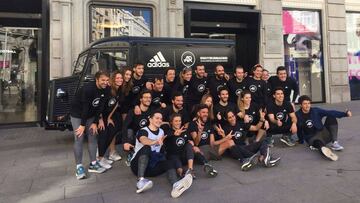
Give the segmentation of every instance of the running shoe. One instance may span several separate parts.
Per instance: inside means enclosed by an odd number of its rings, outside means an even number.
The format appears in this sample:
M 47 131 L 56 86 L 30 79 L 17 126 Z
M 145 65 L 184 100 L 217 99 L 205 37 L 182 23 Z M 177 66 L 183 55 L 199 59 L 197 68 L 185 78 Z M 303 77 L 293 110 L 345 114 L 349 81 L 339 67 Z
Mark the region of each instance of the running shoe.
M 322 149 L 320 150 L 322 154 L 323 155 L 328 159 L 333 161 L 337 161 L 338 160 L 338 156 L 334 153 L 332 151 L 330 148 L 324 146 L 320 148 Z
M 141 193 L 152 188 L 153 184 L 154 183 L 150 180 L 144 178 L 140 178 L 136 185 L 137 188 L 136 193 Z
M 211 164 L 207 163 L 205 163 L 204 166 L 204 172 L 210 177 L 216 177 L 218 173 Z
M 78 180 L 83 179 L 87 178 L 86 177 L 86 175 L 84 167 L 81 165 L 77 167 L 76 170 L 76 176 Z
M 280 141 L 284 143 L 285 144 L 290 147 L 295 146 L 295 144 L 291 139 L 289 135 L 283 135 L 280 139 Z
M 330 144 L 330 148 L 335 151 L 340 151 L 344 149 L 344 147 L 339 144 L 338 141 L 334 141 L 334 142 Z
M 173 184 L 173 188 L 171 192 L 171 196 L 174 198 L 176 198 L 180 196 L 192 185 L 193 179 L 192 175 L 190 174 L 188 174 L 183 177 L 185 178 L 180 179 L 180 180 Z
M 107 170 L 101 166 L 98 162 L 97 160 L 95 164 L 90 163 L 88 171 L 94 173 L 103 173 Z
M 257 154 L 255 154 L 250 157 L 243 159 L 241 167 L 242 172 L 243 171 L 247 171 L 251 169 L 252 167 L 256 165 L 258 161 L 258 157 Z
M 114 152 L 109 155 L 109 159 L 113 161 L 118 161 L 122 159 L 122 158 L 116 151 Z

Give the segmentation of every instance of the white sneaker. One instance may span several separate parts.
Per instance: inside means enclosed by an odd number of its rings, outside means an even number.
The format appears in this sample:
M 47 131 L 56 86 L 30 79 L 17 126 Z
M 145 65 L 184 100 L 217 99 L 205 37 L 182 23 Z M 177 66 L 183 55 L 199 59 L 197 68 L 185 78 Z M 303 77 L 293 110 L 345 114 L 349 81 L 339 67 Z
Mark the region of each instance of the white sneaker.
M 109 155 L 109 159 L 113 161 L 118 161 L 122 159 L 122 157 L 116 152 L 114 152 Z
M 137 183 L 136 185 L 137 187 L 136 193 L 138 193 L 138 194 L 143 192 L 152 188 L 153 184 L 153 182 L 152 181 L 145 178 L 141 178 Z
M 103 158 L 100 160 L 99 161 L 100 166 L 106 169 L 111 169 L 112 167 L 107 161 L 105 158 Z
M 171 192 L 171 196 L 174 198 L 176 198 L 178 197 L 184 192 L 192 185 L 193 179 L 192 175 L 190 174 L 186 174 L 185 177 L 173 184 L 173 188 Z
M 114 161 L 106 158 L 104 157 L 103 157 L 106 162 L 111 165 L 112 163 L 113 165 Z
M 321 148 L 321 153 L 327 158 L 333 161 L 337 161 L 338 160 L 338 156 L 334 153 L 332 151 L 330 148 L 324 146 L 322 147 Z
M 335 151 L 340 151 L 344 149 L 344 147 L 339 144 L 338 141 L 334 141 L 334 142 L 330 144 L 330 148 Z

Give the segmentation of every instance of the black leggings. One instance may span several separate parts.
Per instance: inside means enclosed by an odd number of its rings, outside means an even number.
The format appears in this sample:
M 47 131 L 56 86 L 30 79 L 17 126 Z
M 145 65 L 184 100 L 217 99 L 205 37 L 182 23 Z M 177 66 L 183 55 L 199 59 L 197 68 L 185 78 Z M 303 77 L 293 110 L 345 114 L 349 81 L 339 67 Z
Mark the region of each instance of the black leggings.
M 290 131 L 292 123 L 290 122 L 283 122 L 283 125 L 282 126 L 278 126 L 275 124 L 271 123 L 270 125 L 270 129 L 268 131 L 268 136 L 270 136 L 274 134 L 288 134 L 292 133 Z
M 230 156 L 235 159 L 242 160 L 245 158 L 251 157 L 252 156 L 259 151 L 261 155 L 266 155 L 268 146 L 266 142 L 265 141 L 261 141 L 259 142 L 255 142 L 248 145 L 235 145 L 230 148 Z
M 167 159 L 169 160 L 173 160 L 176 164 L 176 168 L 182 168 L 183 165 L 187 164 L 188 159 L 189 160 L 193 160 L 194 158 L 194 153 L 192 149 L 192 145 L 190 143 L 186 143 L 181 153 L 177 154 L 168 154 Z
M 98 144 L 99 156 L 102 157 L 105 155 L 107 149 L 115 136 L 119 136 L 118 134 L 120 133 L 121 129 L 121 118 L 119 113 L 115 112 L 112 117 L 113 121 L 115 126 L 111 125 L 108 126 L 107 119 L 104 120 L 105 129 L 104 130 L 100 130 L 98 136 Z
M 136 155 L 131 162 L 131 169 L 133 173 L 139 177 L 154 177 L 162 174 L 166 172 L 167 172 L 169 183 L 173 184 L 178 180 L 176 172 L 176 165 L 175 161 L 171 160 L 168 160 L 160 161 L 153 167 L 149 167 L 148 163 L 149 164 L 151 152 L 151 147 L 149 146 L 143 146 L 137 153 Z
M 320 131 L 319 131 L 314 135 L 307 139 L 307 141 L 309 144 L 309 145 L 313 146 L 318 149 L 319 149 L 324 146 L 328 143 L 334 141 L 336 141 L 338 136 L 338 123 L 336 118 L 331 116 L 327 116 L 324 124 L 324 128 Z

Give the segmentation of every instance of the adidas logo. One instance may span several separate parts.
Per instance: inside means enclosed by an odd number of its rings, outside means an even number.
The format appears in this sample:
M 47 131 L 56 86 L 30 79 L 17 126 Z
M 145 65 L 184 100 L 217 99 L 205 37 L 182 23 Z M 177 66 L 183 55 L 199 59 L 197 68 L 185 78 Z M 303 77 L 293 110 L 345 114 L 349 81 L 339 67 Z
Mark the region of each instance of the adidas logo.
M 147 64 L 147 67 L 170 67 L 170 65 L 166 60 L 161 52 L 160 51 L 151 59 L 150 60 Z

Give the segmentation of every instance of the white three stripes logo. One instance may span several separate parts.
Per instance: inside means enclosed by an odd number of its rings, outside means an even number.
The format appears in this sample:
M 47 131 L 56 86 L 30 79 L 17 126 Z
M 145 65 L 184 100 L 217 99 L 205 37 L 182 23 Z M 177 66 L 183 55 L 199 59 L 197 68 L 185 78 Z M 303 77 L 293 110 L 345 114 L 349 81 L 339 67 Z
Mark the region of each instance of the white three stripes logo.
M 150 62 L 166 62 L 166 61 L 164 57 L 160 51 L 158 52 L 157 53 L 151 60 L 150 58 Z

